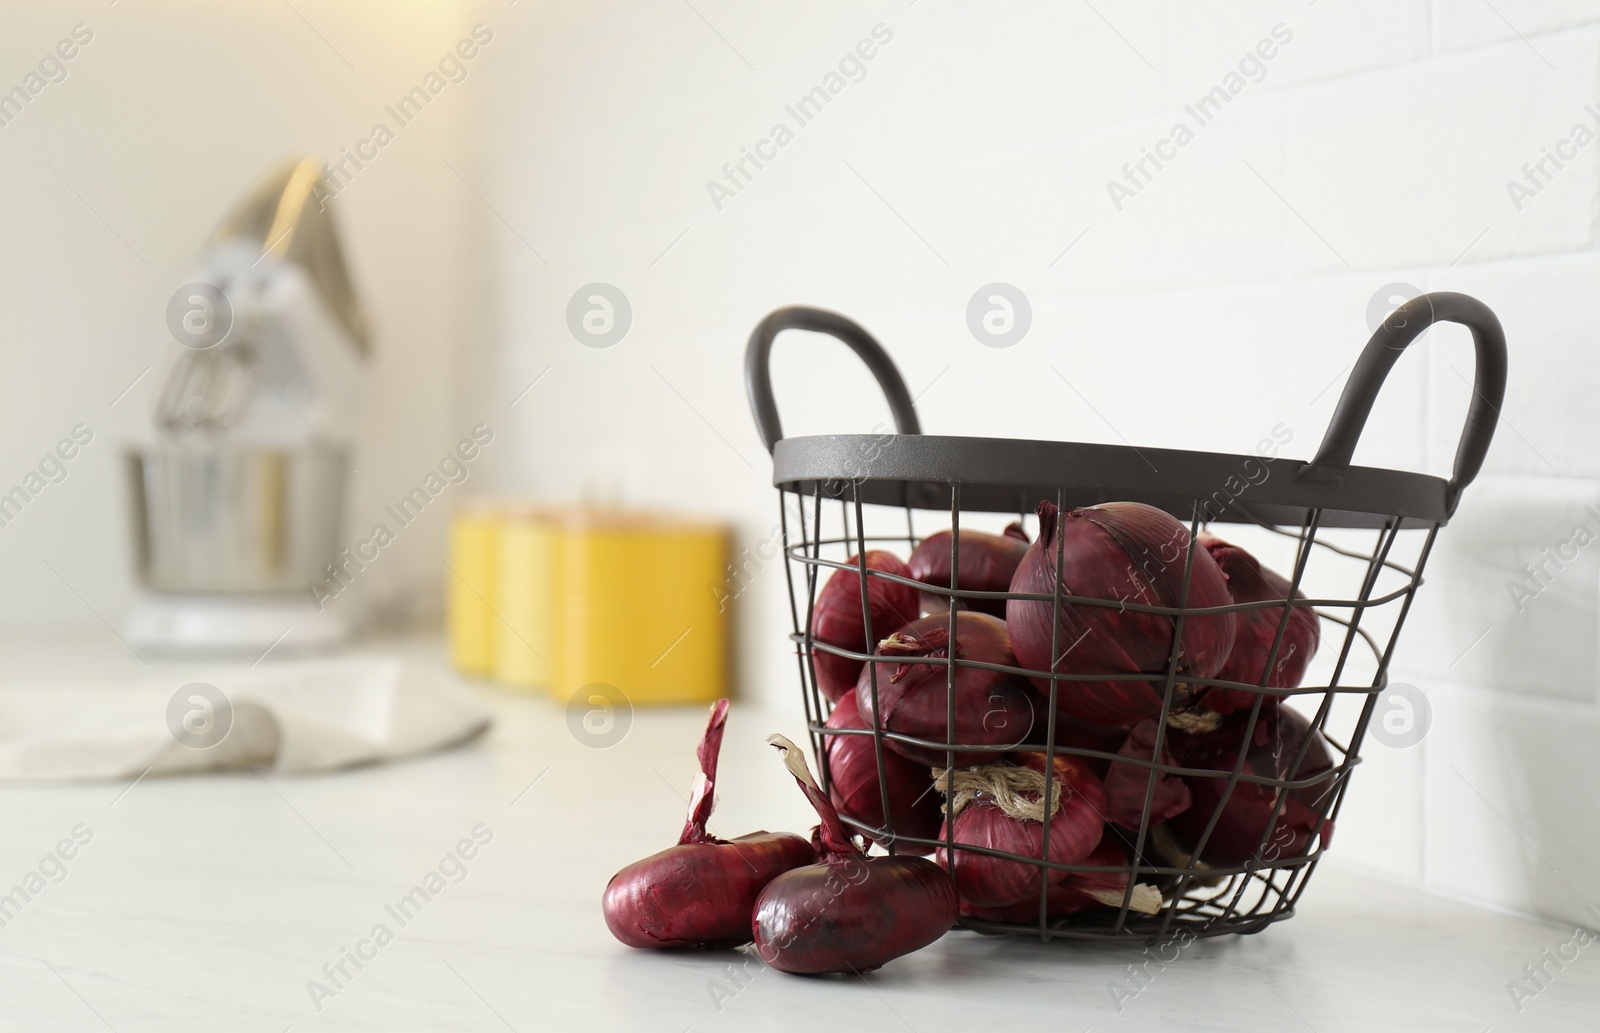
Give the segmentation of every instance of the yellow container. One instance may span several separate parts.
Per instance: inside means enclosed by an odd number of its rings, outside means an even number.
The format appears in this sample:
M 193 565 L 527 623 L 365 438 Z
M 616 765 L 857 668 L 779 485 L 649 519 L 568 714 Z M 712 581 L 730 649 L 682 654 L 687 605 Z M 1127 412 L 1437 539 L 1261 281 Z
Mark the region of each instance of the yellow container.
M 533 690 L 550 690 L 555 669 L 562 590 L 557 545 L 561 532 L 551 512 L 522 510 L 502 513 L 497 536 L 497 567 L 494 596 L 498 627 L 495 638 L 493 677 L 506 685 Z
M 446 572 L 446 602 L 447 634 L 451 658 L 457 669 L 467 673 L 487 676 L 494 668 L 498 620 L 493 602 L 496 596 L 497 546 L 500 512 L 490 505 L 459 510 L 452 518 L 449 539 L 449 568 Z
M 726 618 L 708 586 L 725 584 L 729 533 L 720 525 L 647 515 L 585 511 L 564 518 L 559 539 L 560 616 L 554 660 L 553 696 L 564 703 L 589 684 L 601 683 L 616 687 L 635 705 L 713 701 L 728 694 L 728 638 Z

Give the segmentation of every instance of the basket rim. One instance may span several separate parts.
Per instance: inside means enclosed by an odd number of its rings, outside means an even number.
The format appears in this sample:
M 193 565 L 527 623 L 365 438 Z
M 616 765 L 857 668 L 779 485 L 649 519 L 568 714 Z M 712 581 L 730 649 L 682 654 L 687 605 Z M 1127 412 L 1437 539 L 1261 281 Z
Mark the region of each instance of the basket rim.
M 880 433 L 788 437 L 775 442 L 772 484 L 782 490 L 851 500 L 859 484 L 860 502 L 928 510 L 949 510 L 952 485 L 960 484 L 960 510 L 996 512 L 1031 512 L 1039 500 L 1054 500 L 1061 491 L 1069 508 L 1114 501 L 1134 501 L 1156 506 L 1185 521 L 1191 519 L 1196 500 L 1207 500 L 1206 522 L 1300 526 L 1318 508 L 1322 527 L 1380 527 L 1398 518 L 1404 528 L 1446 525 L 1451 514 L 1449 482 L 1433 475 L 1362 466 L 1322 469 L 1297 459 L 1100 443 L 938 435 Z

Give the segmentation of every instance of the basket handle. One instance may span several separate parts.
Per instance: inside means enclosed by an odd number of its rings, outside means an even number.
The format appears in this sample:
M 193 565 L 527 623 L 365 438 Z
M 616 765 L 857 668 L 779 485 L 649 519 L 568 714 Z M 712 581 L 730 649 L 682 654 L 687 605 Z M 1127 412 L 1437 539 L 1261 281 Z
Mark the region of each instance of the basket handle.
M 769 361 L 773 343 L 779 333 L 790 328 L 827 333 L 850 347 L 874 375 L 888 402 L 899 434 L 920 434 L 920 426 L 911 397 L 897 368 L 878 342 L 860 326 L 848 318 L 828 310 L 799 306 L 778 308 L 765 317 L 753 330 L 747 346 L 745 369 L 746 388 L 756 426 L 769 454 L 783 435 L 771 381 Z
M 1321 446 L 1300 476 L 1314 480 L 1331 478 L 1331 468 L 1348 467 L 1381 386 L 1400 355 L 1426 328 L 1439 321 L 1455 322 L 1470 329 L 1475 347 L 1475 372 L 1472 397 L 1455 457 L 1447 492 L 1448 510 L 1453 513 L 1462 490 L 1478 475 L 1496 429 L 1506 385 L 1507 359 L 1505 340 L 1499 320 L 1487 306 L 1471 296 L 1452 292 L 1433 292 L 1416 297 L 1394 311 L 1374 333 L 1356 363 L 1336 407 Z

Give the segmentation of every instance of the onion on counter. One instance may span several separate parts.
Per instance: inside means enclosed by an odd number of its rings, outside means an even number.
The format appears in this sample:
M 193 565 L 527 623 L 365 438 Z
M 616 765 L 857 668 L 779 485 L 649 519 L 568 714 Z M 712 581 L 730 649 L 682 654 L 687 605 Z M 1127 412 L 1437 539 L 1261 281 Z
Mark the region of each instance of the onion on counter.
M 1040 535 L 1027 552 L 1010 587 L 1013 592 L 1052 595 L 1059 581 L 1062 594 L 1153 606 L 1202 608 L 1232 603 L 1224 576 L 1207 550 L 1195 548 L 1187 598 L 1183 592 L 1189 530 L 1166 512 L 1141 503 L 1117 502 L 1062 512 L 1046 501 L 1039 505 Z M 1054 629 L 1053 600 L 1010 599 L 1006 619 L 1019 665 L 1035 670 L 1074 675 L 1153 675 L 1156 679 L 1058 681 L 1058 710 L 1091 723 L 1129 727 L 1146 718 L 1159 718 L 1162 708 L 1162 679 L 1172 651 L 1176 617 L 1110 606 L 1061 602 L 1059 632 Z M 1177 659 L 1179 680 L 1174 683 L 1173 714 L 1192 709 L 1197 693 L 1182 677 L 1211 678 L 1225 663 L 1236 635 L 1233 613 L 1185 617 Z M 1033 678 L 1038 691 L 1049 693 L 1049 678 Z M 1058 535 L 1065 555 L 1057 572 Z M 1053 633 L 1058 657 L 1052 666 Z
M 950 741 L 965 746 L 1010 746 L 1025 742 L 1034 728 L 1034 701 L 1025 683 L 1013 674 L 957 665 L 954 681 L 955 728 L 947 740 L 949 680 L 946 664 L 918 661 L 950 658 L 1016 667 L 1005 622 L 988 615 L 964 609 L 955 613 L 955 641 L 953 649 L 949 638 L 949 613 L 921 618 L 879 643 L 876 655 L 898 658 L 898 662 L 875 662 L 861 672 L 856 689 L 857 704 L 866 726 L 934 742 Z M 927 766 L 944 766 L 946 750 L 890 740 L 884 744 L 909 760 Z M 997 752 L 957 749 L 953 765 L 961 768 L 995 759 Z M 877 708 L 872 697 L 876 678 Z
M 942 823 L 938 796 L 932 787 L 929 767 L 911 761 L 887 748 L 882 753 L 888 791 L 891 822 L 884 821 L 883 799 L 873 738 L 868 735 L 832 735 L 824 737 L 830 796 L 841 815 L 875 828 L 891 827 L 896 835 L 932 839 Z M 861 717 L 854 692 L 839 699 L 825 725 L 831 729 L 865 729 L 870 727 Z M 933 848 L 897 840 L 898 851 L 925 855 Z
M 869 652 L 861 599 L 860 574 L 857 570 L 836 569 L 818 594 L 814 606 L 810 627 L 812 638 L 819 642 L 860 653 Z M 911 586 L 868 575 L 867 595 L 874 641 L 882 640 L 915 620 L 919 616 L 918 591 Z M 816 649 L 812 656 L 818 687 L 827 699 L 835 701 L 854 688 L 865 662 Z M 899 557 L 887 551 L 871 550 L 864 555 L 867 569 L 909 578 L 910 570 Z M 860 561 L 853 555 L 848 562 L 854 565 Z
M 1297 604 L 1288 610 L 1288 622 L 1269 676 L 1264 677 L 1278 631 L 1286 616 L 1282 606 L 1236 612 L 1237 629 L 1232 652 L 1214 678 L 1269 687 L 1289 688 L 1298 686 L 1320 642 L 1320 620 L 1310 607 Z M 1262 564 L 1246 550 L 1205 532 L 1198 539 L 1222 571 L 1233 603 L 1288 600 L 1290 581 Z M 1205 708 L 1224 714 L 1251 709 L 1258 692 L 1213 686 L 1206 691 L 1201 702 Z M 1261 692 L 1263 711 L 1277 706 L 1282 697 Z M 1296 600 L 1306 599 L 1305 593 L 1296 590 Z
M 751 942 L 751 912 L 759 893 L 779 874 L 816 860 L 808 840 L 790 833 L 755 832 L 730 841 L 716 838 L 705 829 L 712 811 L 718 759 L 729 703 L 726 698 L 715 703 L 698 752 L 700 769 L 679 844 L 622 868 L 608 883 L 601 902 L 607 927 L 620 942 L 638 948 L 732 947 Z
M 834 807 L 812 777 L 800 749 L 780 734 L 767 740 L 783 754 L 785 764 L 819 815 L 820 862 L 791 870 L 773 879 L 756 901 L 753 920 L 754 945 L 761 959 L 778 970 L 797 974 L 864 973 L 934 942 L 954 925 L 959 901 L 949 875 L 927 859 L 901 855 L 869 857 L 854 846 Z
M 1029 545 L 1027 535 L 1020 524 L 1013 522 L 1000 536 L 966 528 L 959 532 L 959 574 L 957 590 L 1006 592 Z M 941 531 L 923 540 L 911 553 L 908 563 L 912 578 L 922 583 L 948 590 L 951 585 L 951 531 Z M 1006 599 L 961 599 L 956 609 L 972 609 L 998 617 L 1005 617 Z M 921 593 L 922 608 L 930 614 L 948 612 L 949 596 L 927 591 Z
M 941 840 L 954 836 L 957 857 L 953 866 L 946 846 L 936 850 L 936 860 L 953 874 L 958 892 L 964 901 L 983 907 L 1005 906 L 1037 895 L 1042 883 L 1059 883 L 1068 873 L 1016 859 L 961 849 L 979 847 L 1062 864 L 1080 864 L 1098 845 L 1104 831 L 1105 794 L 1102 786 L 1082 758 L 1059 754 L 1054 758 L 1055 778 L 1047 801 L 1043 754 L 1034 754 L 1034 767 L 1004 762 L 940 773 L 939 783 L 947 798 L 948 825 L 938 833 Z M 1047 855 L 1043 836 L 1046 819 L 1051 829 Z

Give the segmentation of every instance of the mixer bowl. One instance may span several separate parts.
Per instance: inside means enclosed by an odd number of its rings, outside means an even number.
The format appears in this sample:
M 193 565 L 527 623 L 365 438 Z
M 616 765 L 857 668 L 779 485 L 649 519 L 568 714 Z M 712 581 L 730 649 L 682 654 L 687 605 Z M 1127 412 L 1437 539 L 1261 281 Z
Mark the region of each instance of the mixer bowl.
M 293 448 L 195 447 L 164 445 L 127 451 L 135 541 L 136 568 L 141 584 L 150 591 L 170 593 L 267 593 L 306 592 L 309 585 L 323 583 L 338 552 L 346 469 L 345 461 L 329 447 L 316 444 Z

